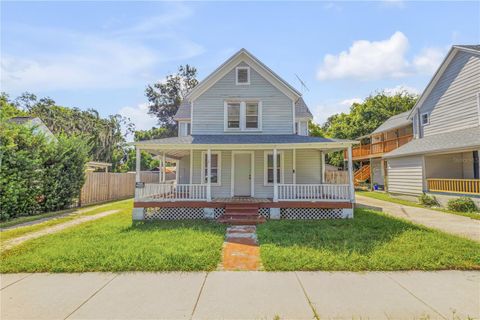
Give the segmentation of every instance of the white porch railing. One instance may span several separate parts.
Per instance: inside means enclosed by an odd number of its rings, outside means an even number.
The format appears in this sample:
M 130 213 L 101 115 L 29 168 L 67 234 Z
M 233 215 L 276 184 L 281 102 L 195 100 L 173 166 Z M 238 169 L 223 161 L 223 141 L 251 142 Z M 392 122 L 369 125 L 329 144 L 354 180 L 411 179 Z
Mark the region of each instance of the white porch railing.
M 278 184 L 278 201 L 300 201 L 304 200 L 311 201 L 351 201 L 350 188 L 350 184 Z
M 174 181 L 170 183 L 150 184 L 145 184 L 143 188 L 136 188 L 135 196 L 135 200 L 139 201 L 184 201 L 207 200 L 207 185 L 203 184 L 176 184 Z

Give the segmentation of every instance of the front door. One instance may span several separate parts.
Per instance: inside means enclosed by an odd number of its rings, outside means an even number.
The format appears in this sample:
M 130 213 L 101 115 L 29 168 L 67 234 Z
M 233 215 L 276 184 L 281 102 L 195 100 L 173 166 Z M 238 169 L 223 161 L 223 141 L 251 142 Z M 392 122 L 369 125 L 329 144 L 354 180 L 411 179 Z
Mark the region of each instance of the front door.
M 234 155 L 234 196 L 251 196 L 251 153 L 239 153 Z

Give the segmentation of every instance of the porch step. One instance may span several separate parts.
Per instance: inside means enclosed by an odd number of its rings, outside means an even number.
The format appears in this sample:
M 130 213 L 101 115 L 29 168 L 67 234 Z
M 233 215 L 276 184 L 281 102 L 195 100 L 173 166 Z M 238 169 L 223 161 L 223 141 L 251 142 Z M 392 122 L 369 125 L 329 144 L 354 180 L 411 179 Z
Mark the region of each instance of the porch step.
M 254 225 L 258 224 L 263 223 L 266 221 L 264 217 L 259 216 L 243 215 L 233 215 L 235 216 L 227 215 L 222 215 L 218 220 L 218 222 L 231 225 Z

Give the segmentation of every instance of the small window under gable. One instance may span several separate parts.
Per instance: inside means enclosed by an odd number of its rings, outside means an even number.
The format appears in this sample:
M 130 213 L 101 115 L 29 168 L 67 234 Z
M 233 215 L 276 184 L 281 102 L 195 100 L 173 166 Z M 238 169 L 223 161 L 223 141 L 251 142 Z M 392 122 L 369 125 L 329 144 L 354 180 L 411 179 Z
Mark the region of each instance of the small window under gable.
M 421 116 L 421 124 L 424 125 L 428 125 L 429 123 L 429 114 L 427 113 L 422 113 Z
M 250 83 L 250 68 L 248 67 L 237 67 L 236 70 L 236 84 L 239 85 L 249 85 Z

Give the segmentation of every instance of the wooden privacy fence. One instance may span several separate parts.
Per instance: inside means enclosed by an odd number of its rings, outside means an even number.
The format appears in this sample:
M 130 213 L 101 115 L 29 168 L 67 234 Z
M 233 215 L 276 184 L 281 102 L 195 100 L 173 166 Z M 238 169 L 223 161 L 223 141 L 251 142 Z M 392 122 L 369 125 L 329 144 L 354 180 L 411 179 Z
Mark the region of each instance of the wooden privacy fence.
M 349 184 L 349 180 L 348 171 L 326 171 L 325 174 L 325 183 L 328 184 Z
M 131 197 L 133 198 L 135 194 L 135 172 L 120 173 L 90 172 L 86 172 L 86 180 L 81 190 L 79 205 L 83 206 L 112 200 L 123 199 Z M 141 181 L 148 183 L 159 183 L 159 172 L 141 172 L 140 175 Z

